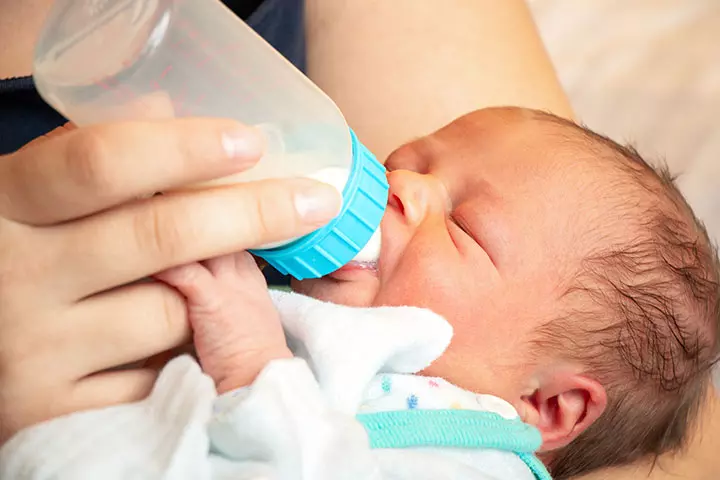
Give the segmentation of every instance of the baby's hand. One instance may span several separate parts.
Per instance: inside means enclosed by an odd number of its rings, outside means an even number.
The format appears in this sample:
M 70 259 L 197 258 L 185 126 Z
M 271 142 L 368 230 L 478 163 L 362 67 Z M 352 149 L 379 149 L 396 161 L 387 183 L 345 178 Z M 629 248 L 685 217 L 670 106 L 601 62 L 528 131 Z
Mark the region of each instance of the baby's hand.
M 196 351 L 203 370 L 214 379 L 218 392 L 222 393 L 250 384 L 270 360 L 292 356 L 287 346 L 277 311 L 272 303 L 264 277 L 250 254 L 244 252 L 215 258 L 201 263 L 194 263 L 164 271 L 155 277 L 178 290 L 187 298 L 188 316 L 192 326 Z

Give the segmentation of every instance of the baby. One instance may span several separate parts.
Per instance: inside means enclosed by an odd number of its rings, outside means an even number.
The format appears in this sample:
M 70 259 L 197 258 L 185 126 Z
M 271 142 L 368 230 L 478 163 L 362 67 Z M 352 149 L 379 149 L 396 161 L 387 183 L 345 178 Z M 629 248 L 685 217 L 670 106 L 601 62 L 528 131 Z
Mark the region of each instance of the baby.
M 234 254 L 165 271 L 157 277 L 186 296 L 198 361 L 215 386 L 197 381 L 199 371 L 179 368 L 178 358 L 167 366 L 150 398 L 139 407 L 83 413 L 50 423 L 58 435 L 71 436 L 73 417 L 92 428 L 110 422 L 113 429 L 104 438 L 93 429 L 93 443 L 111 442 L 83 457 L 82 470 L 94 462 L 104 468 L 102 476 L 149 454 L 167 478 L 467 478 L 548 478 L 539 456 L 555 478 L 567 478 L 680 448 L 691 429 L 710 379 L 710 367 L 717 357 L 720 302 L 717 256 L 705 232 L 666 173 L 654 171 L 632 150 L 551 114 L 513 108 L 496 108 L 470 113 L 433 134 L 400 147 L 387 160 L 391 199 L 381 225 L 382 250 L 377 263 L 351 264 L 324 278 L 293 283 L 296 294 L 269 294 L 262 274 L 249 254 Z M 21 472 L 23 454 L 30 458 L 43 448 L 31 429 L 15 441 L 30 446 L 10 457 Z M 122 417 L 134 441 L 118 447 Z M 240 477 L 229 459 L 246 462 Z M 216 422 L 202 412 L 214 403 Z
M 376 265 L 351 264 L 325 278 L 294 283 L 295 291 L 325 301 L 354 306 L 418 306 L 442 315 L 455 330 L 449 348 L 421 374 L 441 378 L 465 390 L 497 396 L 511 403 L 523 421 L 538 428 L 542 436 L 541 457 L 557 479 L 679 448 L 691 428 L 709 381 L 709 367 L 718 353 L 719 296 L 717 259 L 708 237 L 665 171 L 653 171 L 635 151 L 555 116 L 534 111 L 507 108 L 481 110 L 461 118 L 435 133 L 399 148 L 387 160 L 391 199 L 381 226 L 383 251 Z M 274 307 L 257 270 L 244 256 L 231 256 L 166 272 L 160 277 L 187 296 L 200 363 L 222 392 L 248 385 L 271 359 L 290 357 Z

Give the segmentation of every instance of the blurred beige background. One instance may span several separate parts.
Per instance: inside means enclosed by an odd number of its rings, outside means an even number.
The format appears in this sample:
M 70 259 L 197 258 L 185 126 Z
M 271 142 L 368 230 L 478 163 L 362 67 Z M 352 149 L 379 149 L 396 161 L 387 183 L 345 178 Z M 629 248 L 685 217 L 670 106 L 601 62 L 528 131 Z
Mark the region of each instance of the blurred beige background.
M 529 0 L 557 70 L 581 120 L 589 126 L 618 140 L 628 140 L 636 144 L 642 155 L 652 158 L 665 158 L 673 171 L 681 174 L 680 185 L 699 216 L 704 219 L 716 240 L 720 240 L 720 0 Z
M 646 158 L 665 160 L 678 177 L 681 189 L 716 241 L 720 243 L 720 0 L 529 0 L 537 22 L 562 81 L 570 96 L 580 120 L 588 126 L 617 140 L 632 142 Z M 716 368 L 716 384 L 720 389 L 720 368 Z

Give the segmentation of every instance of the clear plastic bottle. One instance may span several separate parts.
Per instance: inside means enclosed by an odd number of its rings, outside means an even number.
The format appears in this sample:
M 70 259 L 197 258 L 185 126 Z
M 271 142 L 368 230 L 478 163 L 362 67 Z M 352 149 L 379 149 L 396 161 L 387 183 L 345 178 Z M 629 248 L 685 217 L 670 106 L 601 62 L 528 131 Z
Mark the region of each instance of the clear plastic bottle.
M 299 278 L 318 277 L 331 272 L 348 262 L 364 247 L 378 226 L 387 202 L 387 184 L 383 167 L 355 137 L 338 108 L 323 92 L 218 0 L 57 0 L 36 46 L 34 76 L 40 94 L 55 109 L 80 126 L 111 121 L 199 116 L 233 118 L 264 130 L 268 145 L 267 153 L 253 169 L 216 182 L 227 183 L 273 178 L 305 176 L 321 179 L 332 176 L 333 183 L 343 194 L 344 203 L 342 213 L 326 227 L 292 242 L 255 252 L 281 271 Z

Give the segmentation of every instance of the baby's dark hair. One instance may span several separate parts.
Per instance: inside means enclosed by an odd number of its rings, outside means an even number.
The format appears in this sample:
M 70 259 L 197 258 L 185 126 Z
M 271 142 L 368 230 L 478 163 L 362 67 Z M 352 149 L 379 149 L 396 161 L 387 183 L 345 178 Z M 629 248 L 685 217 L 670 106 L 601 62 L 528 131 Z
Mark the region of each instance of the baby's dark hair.
M 663 453 L 682 449 L 691 434 L 711 383 L 711 368 L 718 358 L 718 331 L 720 327 L 720 269 L 716 250 L 703 225 L 695 216 L 666 168 L 653 168 L 632 147 L 624 146 L 571 122 L 542 113 L 544 119 L 555 124 L 568 142 L 574 143 L 600 161 L 607 161 L 617 169 L 617 183 L 606 186 L 607 196 L 621 191 L 613 214 L 623 231 L 623 239 L 604 237 L 603 226 L 595 233 L 606 241 L 586 257 L 563 295 L 563 314 L 544 325 L 538 333 L 537 346 L 567 352 L 570 360 L 580 363 L 607 390 L 608 405 L 601 417 L 569 445 L 551 454 L 548 465 L 555 479 L 565 479 L 597 469 L 648 458 L 654 461 Z

